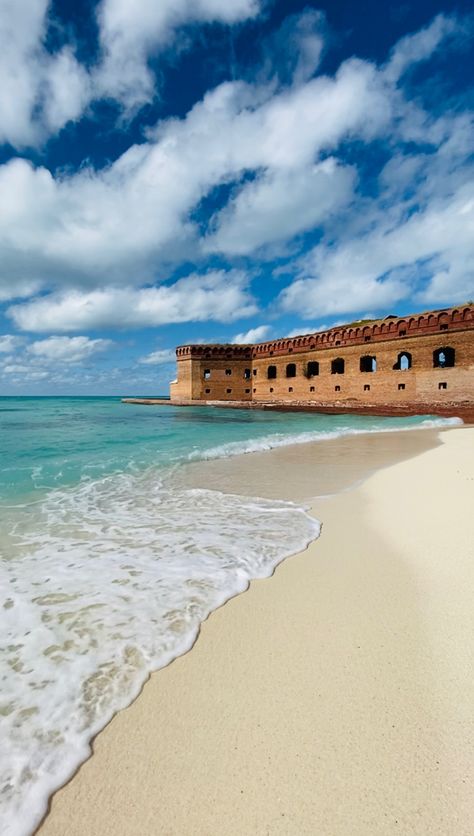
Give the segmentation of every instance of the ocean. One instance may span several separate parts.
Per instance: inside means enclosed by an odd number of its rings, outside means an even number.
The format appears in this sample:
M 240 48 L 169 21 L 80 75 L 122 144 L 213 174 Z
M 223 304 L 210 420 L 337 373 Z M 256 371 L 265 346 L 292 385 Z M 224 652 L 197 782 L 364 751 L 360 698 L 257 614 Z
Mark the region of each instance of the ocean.
M 449 425 L 457 419 L 382 418 L 204 408 L 147 407 L 121 403 L 119 398 L 0 398 L 0 832 L 5 836 L 23 836 L 32 832 L 46 812 L 48 798 L 89 755 L 91 738 L 121 709 L 135 699 L 148 675 L 192 647 L 204 618 L 228 599 L 245 590 L 252 579 L 269 576 L 280 561 L 304 548 L 319 535 L 319 524 L 304 507 L 286 502 L 183 487 L 176 475 L 188 462 L 232 456 L 289 444 L 329 439 L 349 434 Z

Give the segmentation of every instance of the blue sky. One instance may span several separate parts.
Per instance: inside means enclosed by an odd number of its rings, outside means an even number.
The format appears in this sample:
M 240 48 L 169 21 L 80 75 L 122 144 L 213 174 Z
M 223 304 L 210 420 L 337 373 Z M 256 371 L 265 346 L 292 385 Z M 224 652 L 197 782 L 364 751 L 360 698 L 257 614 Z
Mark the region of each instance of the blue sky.
M 174 346 L 184 342 L 253 341 L 311 331 L 362 317 L 411 312 L 461 302 L 474 297 L 473 60 L 474 18 L 468 2 L 309 2 L 266 0 L 2 0 L 0 14 L 0 394 L 165 394 L 175 373 Z

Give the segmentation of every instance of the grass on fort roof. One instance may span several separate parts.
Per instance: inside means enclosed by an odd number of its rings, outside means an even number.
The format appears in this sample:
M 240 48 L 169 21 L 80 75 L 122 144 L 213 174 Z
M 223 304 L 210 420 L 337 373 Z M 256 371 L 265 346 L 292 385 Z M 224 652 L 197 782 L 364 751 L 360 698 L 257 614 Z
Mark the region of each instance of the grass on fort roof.
M 345 324 L 342 327 L 346 328 L 351 327 L 363 325 L 372 322 L 379 321 L 375 318 L 371 318 L 369 319 L 363 319 L 355 321 Z M 391 317 L 385 317 L 388 318 L 393 318 Z
M 362 319 L 346 323 L 338 327 L 346 328 L 364 325 L 373 322 L 381 321 L 382 317 L 373 317 L 371 318 Z M 384 320 L 391 319 L 398 319 L 400 316 L 393 314 L 383 317 Z M 329 330 L 335 330 L 337 326 L 332 326 Z

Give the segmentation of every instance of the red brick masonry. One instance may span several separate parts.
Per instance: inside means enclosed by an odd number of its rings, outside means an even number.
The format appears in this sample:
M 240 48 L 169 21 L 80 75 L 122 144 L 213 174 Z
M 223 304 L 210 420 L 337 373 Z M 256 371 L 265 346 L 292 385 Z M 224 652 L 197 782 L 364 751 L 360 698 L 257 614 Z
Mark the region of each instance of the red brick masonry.
M 354 412 L 385 415 L 401 415 L 425 413 L 460 416 L 466 421 L 474 421 L 474 310 L 469 304 L 400 318 L 391 316 L 384 319 L 334 328 L 323 332 L 251 345 L 184 345 L 177 348 L 178 379 L 170 386 L 171 404 L 176 405 L 195 405 L 202 404 L 248 408 L 264 408 L 334 412 Z M 155 399 L 133 399 L 134 403 L 152 403 Z

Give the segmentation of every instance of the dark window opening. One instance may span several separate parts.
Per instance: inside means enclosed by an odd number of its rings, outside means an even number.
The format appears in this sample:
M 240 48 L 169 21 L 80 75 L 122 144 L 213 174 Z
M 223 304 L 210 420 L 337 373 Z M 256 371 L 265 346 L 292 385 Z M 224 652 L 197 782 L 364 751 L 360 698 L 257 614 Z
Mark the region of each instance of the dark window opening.
M 251 376 L 251 369 L 247 368 L 244 371 L 244 378 L 245 380 L 249 380 Z
M 232 369 L 229 369 L 229 368 L 225 370 L 225 375 L 228 376 L 232 375 Z
M 448 330 L 448 324 L 441 324 L 440 326 L 440 330 Z
M 286 365 L 286 377 L 288 378 L 292 378 L 296 376 L 296 364 L 292 363 Z
M 364 339 L 365 342 L 369 342 L 371 339 L 371 337 L 369 336 L 365 336 Z
M 340 340 L 336 340 L 335 345 L 338 346 L 341 344 Z
M 257 374 L 257 369 L 253 369 L 253 375 L 256 376 Z
M 335 391 L 338 392 L 340 392 L 341 388 L 339 385 L 336 385 L 335 387 Z
M 292 391 L 293 393 L 293 387 L 289 387 L 288 391 L 291 393 Z
M 232 389 L 228 388 L 226 390 L 227 395 L 228 393 L 229 395 L 232 391 Z
M 393 370 L 409 370 L 412 366 L 412 355 L 408 352 L 403 352 L 398 354 L 397 361 L 393 366 Z
M 251 390 L 247 388 L 246 390 L 245 388 L 245 393 L 248 394 L 249 394 Z
M 290 347 L 288 350 L 290 354 L 291 353 L 293 352 L 293 348 Z
M 398 384 L 398 389 L 399 391 L 404 390 L 405 390 L 405 384 L 401 383 L 402 384 Z
M 268 353 L 270 354 L 268 355 L 273 356 L 274 353 L 273 350 Z
M 310 386 L 310 392 L 314 392 L 315 391 L 315 387 L 314 386 Z
M 399 336 L 404 336 L 406 335 L 406 331 L 407 330 L 403 329 L 399 331 Z
M 433 352 L 433 366 L 440 368 L 455 367 L 455 350 L 451 347 L 443 347 L 438 349 Z
M 440 390 L 444 389 L 445 391 L 447 388 L 447 382 L 440 382 L 438 385 L 438 389 Z
M 257 391 L 255 387 L 253 390 L 253 393 L 257 393 L 255 392 Z
M 211 373 L 210 369 L 205 369 L 203 375 L 205 380 L 210 379 L 211 375 Z
M 375 356 L 364 356 L 360 358 L 360 372 L 375 372 L 377 367 L 376 358 Z
M 340 358 L 336 358 L 338 359 L 333 360 L 331 364 L 331 373 L 334 374 L 343 374 L 345 369 L 345 363 L 344 359 Z
M 273 393 L 274 390 L 271 386 L 269 390 L 271 394 L 272 393 Z
M 206 388 L 205 391 L 206 394 L 209 394 L 211 390 L 208 388 Z
M 307 365 L 307 371 L 306 373 L 308 378 L 314 377 L 319 375 L 319 362 L 315 361 L 310 361 Z
M 364 385 L 364 391 L 370 391 L 370 385 Z
M 270 379 L 276 379 L 277 375 L 277 367 L 273 365 L 272 365 L 268 367 L 267 372 L 267 378 Z

